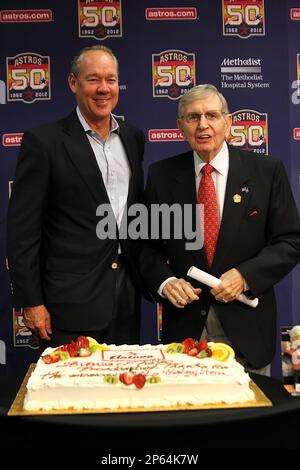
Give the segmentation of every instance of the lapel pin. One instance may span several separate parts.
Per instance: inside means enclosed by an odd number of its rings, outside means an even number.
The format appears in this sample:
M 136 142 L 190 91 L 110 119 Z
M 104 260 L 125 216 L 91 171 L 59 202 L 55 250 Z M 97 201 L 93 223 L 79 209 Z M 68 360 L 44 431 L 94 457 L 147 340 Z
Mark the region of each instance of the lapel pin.
M 233 197 L 234 204 L 235 203 L 240 203 L 241 201 L 241 195 L 237 194 L 236 193 Z
M 241 191 L 246 193 L 246 195 L 249 191 L 249 187 L 247 186 L 243 186 L 241 190 Z
M 258 214 L 258 211 L 257 210 L 253 210 L 249 215 L 249 217 L 254 216 Z

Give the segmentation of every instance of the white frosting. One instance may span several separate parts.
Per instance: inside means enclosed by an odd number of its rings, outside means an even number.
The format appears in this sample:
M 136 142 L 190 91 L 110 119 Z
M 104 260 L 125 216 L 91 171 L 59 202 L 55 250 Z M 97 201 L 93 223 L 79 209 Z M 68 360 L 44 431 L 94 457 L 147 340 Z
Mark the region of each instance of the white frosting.
M 43 410 L 72 408 L 77 409 L 108 409 L 146 407 L 168 407 L 173 405 L 227 403 L 241 403 L 254 399 L 254 394 L 249 387 L 249 376 L 245 372 L 242 366 L 232 358 L 225 362 L 217 361 L 211 358 L 205 358 L 201 359 L 183 354 L 168 354 L 164 352 L 165 346 L 160 345 L 130 346 L 126 345 L 120 346 L 109 345 L 109 350 L 99 351 L 88 357 L 76 357 L 50 364 L 46 364 L 40 358 L 34 371 L 28 381 L 24 406 L 25 410 Z M 127 372 L 131 367 L 134 374 L 140 373 L 145 374 L 147 379 L 158 375 L 161 381 L 157 383 L 146 383 L 144 387 L 139 390 L 134 384 L 126 385 L 121 382 L 114 384 L 104 382 L 104 376 L 118 376 L 122 373 Z M 47 348 L 42 355 L 50 354 L 55 349 Z

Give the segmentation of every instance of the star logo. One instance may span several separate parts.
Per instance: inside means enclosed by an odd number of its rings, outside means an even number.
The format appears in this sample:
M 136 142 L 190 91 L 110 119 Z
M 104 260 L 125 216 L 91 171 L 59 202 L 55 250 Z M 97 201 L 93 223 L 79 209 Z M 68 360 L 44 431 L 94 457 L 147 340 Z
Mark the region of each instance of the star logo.
M 175 84 L 173 84 L 170 88 L 169 92 L 170 96 L 176 97 L 180 95 L 180 88 Z
M 27 101 L 32 101 L 33 97 L 33 92 L 29 86 L 28 86 L 25 93 L 24 99 Z
M 242 36 L 248 36 L 249 32 L 249 28 L 244 22 L 240 30 L 241 37 Z

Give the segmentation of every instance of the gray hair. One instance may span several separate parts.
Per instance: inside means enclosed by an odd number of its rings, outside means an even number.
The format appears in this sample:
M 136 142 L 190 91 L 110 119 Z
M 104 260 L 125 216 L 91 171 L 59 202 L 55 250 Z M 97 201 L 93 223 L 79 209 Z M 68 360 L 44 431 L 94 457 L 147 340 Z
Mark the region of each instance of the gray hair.
M 214 85 L 210 84 L 202 84 L 197 86 L 196 86 L 191 89 L 185 94 L 180 98 L 178 106 L 178 117 L 181 118 L 184 114 L 184 110 L 186 105 L 196 100 L 206 99 L 208 96 L 214 95 L 218 96 L 222 106 L 221 111 L 225 113 L 229 113 L 229 108 L 227 102 L 225 98 L 218 90 Z
M 111 49 L 103 45 L 92 45 L 94 46 L 89 46 L 85 47 L 78 52 L 73 59 L 71 63 L 71 72 L 75 77 L 79 74 L 81 62 L 83 57 L 86 52 L 93 51 L 101 51 L 111 56 L 115 62 L 117 67 L 117 71 L 119 74 L 119 66 L 118 61 L 116 57 L 113 53 Z

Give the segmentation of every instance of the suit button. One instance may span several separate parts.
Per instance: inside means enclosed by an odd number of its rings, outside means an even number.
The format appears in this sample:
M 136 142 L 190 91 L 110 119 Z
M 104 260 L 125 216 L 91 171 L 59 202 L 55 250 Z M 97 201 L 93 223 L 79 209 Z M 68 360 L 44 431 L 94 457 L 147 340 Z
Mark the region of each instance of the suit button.
M 112 262 L 111 268 L 115 270 L 116 269 L 118 268 L 118 265 L 115 261 L 113 264 Z
M 206 315 L 206 310 L 201 310 L 200 313 L 203 317 L 204 316 Z

